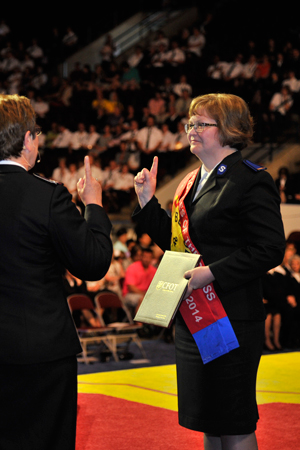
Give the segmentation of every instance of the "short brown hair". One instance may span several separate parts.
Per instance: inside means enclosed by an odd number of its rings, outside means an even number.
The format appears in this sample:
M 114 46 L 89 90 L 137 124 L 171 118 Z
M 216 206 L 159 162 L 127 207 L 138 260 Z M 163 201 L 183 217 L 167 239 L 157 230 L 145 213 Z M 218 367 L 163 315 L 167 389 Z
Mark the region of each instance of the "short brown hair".
M 13 95 L 0 95 L 0 160 L 4 160 L 13 157 L 20 157 L 23 147 L 24 140 L 26 132 L 29 131 L 34 137 L 35 135 L 36 119 L 34 110 L 29 99 L 23 96 Z
M 250 114 L 248 106 L 242 98 L 232 94 L 216 93 L 218 94 L 208 94 L 196 97 L 191 102 L 189 110 L 189 117 L 201 113 L 206 113 L 210 117 L 215 120 L 218 126 L 220 143 L 223 147 L 227 145 L 238 150 L 245 148 L 250 144 L 253 136 L 253 119 Z

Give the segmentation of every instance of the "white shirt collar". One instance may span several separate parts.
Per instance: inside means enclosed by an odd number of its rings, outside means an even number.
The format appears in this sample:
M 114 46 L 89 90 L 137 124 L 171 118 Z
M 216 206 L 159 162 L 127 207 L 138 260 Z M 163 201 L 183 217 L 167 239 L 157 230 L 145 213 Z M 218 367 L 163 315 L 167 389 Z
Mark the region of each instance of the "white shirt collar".
M 0 163 L 0 165 L 13 165 L 18 166 L 24 169 L 25 170 L 26 170 L 24 166 L 19 163 L 15 162 L 16 161 L 6 160 L 1 160 Z

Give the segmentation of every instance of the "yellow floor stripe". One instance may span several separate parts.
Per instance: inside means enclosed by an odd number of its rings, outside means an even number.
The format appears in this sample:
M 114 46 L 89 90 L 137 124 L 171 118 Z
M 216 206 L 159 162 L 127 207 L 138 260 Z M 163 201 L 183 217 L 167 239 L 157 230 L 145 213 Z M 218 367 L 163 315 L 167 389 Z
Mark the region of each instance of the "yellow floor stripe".
M 293 352 L 291 353 L 275 354 L 265 355 L 262 357 L 258 373 L 257 390 L 257 400 L 259 404 L 272 403 L 270 402 L 300 403 L 300 352 Z
M 80 375 L 78 378 L 78 391 L 81 393 L 93 393 L 102 394 L 168 409 L 176 411 L 177 406 L 176 370 L 175 365 L 167 365 L 155 367 L 134 369 L 99 373 L 87 375 Z
M 78 389 L 79 393 L 87 393 L 102 394 L 172 410 L 177 412 L 177 401 L 176 370 L 175 365 L 167 365 L 155 367 L 134 369 L 83 375 L 78 375 Z M 263 355 L 259 369 L 257 385 L 257 400 L 259 404 L 275 402 L 296 403 L 300 403 L 300 352 L 283 354 Z

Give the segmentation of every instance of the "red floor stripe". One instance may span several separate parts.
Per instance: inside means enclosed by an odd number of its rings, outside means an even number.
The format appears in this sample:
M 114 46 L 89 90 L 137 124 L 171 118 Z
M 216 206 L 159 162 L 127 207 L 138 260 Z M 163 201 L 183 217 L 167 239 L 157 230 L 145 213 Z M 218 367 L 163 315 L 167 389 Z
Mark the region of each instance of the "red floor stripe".
M 178 425 L 177 412 L 99 394 L 79 394 L 78 405 L 78 425 L 76 450 L 177 450 L 189 450 L 194 449 L 203 450 L 202 434 L 188 430 Z M 259 405 L 260 418 L 257 431 L 257 437 L 260 450 L 278 449 L 299 450 L 300 434 L 299 426 L 300 420 L 300 404 L 273 403 L 271 404 Z

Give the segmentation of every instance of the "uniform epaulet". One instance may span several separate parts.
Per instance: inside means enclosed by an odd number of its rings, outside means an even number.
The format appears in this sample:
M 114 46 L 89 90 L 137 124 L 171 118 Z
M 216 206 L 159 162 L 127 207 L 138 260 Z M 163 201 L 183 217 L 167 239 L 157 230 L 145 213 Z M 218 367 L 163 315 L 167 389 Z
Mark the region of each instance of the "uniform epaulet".
M 32 174 L 37 178 L 38 178 L 43 181 L 54 184 L 58 185 L 63 183 L 61 183 L 57 182 L 53 180 L 46 178 L 38 174 L 34 173 Z
M 264 170 L 268 169 L 267 168 L 263 166 L 257 164 L 245 159 L 244 161 L 243 159 L 243 163 L 249 167 L 256 172 Z

